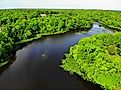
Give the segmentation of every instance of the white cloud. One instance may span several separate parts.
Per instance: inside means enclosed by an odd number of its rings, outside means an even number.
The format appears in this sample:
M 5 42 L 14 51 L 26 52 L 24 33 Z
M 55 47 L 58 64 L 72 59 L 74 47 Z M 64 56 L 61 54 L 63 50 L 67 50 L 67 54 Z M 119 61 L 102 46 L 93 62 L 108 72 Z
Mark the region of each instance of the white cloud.
M 110 9 L 121 10 L 121 0 L 3 0 L 1 1 L 0 2 L 0 8 L 13 8 L 11 7 L 17 8 L 21 7 L 25 8 L 23 7 L 39 8 L 71 8 L 86 9 Z

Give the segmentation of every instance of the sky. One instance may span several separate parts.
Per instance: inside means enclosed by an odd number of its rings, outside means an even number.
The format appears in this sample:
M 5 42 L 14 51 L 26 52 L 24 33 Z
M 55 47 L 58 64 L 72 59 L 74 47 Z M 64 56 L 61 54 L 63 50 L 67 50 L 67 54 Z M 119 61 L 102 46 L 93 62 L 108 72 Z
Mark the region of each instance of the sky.
M 113 10 L 121 10 L 121 0 L 0 0 L 0 9 L 9 8 L 51 8 L 60 9 L 58 8 L 63 9 L 98 9 Z

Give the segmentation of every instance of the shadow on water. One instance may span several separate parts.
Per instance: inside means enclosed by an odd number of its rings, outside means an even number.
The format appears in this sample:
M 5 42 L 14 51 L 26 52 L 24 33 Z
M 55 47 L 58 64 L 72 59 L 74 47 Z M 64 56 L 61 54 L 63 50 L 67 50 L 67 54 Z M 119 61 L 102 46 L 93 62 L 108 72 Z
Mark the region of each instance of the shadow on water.
M 30 43 L 26 46 L 16 52 L 16 60 L 5 68 L 2 68 L 1 71 L 3 71 L 0 77 L 0 90 L 52 90 L 68 90 L 66 89 L 73 90 L 102 90 L 98 85 L 94 85 L 93 83 L 85 81 L 83 79 L 76 75 L 71 75 L 67 72 L 65 72 L 61 67 L 60 69 L 59 65 L 61 62 L 62 58 L 64 58 L 64 54 L 69 52 L 69 48 L 73 45 L 77 43 L 82 38 L 103 32 L 106 32 L 113 33 L 113 31 L 108 30 L 103 27 L 99 27 L 99 25 L 98 23 L 94 23 L 93 27 L 88 31 L 85 33 L 81 33 L 84 31 L 76 31 L 70 32 L 63 34 L 59 35 L 47 36 L 39 40 L 34 41 Z

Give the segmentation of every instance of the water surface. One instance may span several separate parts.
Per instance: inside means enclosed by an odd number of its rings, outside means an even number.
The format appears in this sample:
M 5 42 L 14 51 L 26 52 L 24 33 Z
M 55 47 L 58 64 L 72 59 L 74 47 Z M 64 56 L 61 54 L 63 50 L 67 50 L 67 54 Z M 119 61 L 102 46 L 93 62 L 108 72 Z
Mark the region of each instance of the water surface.
M 101 88 L 97 85 L 95 85 L 92 83 L 85 81 L 81 78 L 76 75 L 70 75 L 70 74 L 59 67 L 59 64 L 61 64 L 61 59 L 64 58 L 64 54 L 68 52 L 70 47 L 75 44 L 82 38 L 103 32 L 108 32 L 112 33 L 112 31 L 108 30 L 103 27 L 99 27 L 99 25 L 98 23 L 94 23 L 93 27 L 87 32 L 85 33 L 81 33 L 84 31 L 80 30 L 76 31 L 75 30 L 68 33 L 62 34 L 61 35 L 47 36 L 45 38 L 35 41 L 34 41 L 16 52 L 16 59 L 8 68 L 3 71 L 0 77 L 0 90 L 101 90 Z

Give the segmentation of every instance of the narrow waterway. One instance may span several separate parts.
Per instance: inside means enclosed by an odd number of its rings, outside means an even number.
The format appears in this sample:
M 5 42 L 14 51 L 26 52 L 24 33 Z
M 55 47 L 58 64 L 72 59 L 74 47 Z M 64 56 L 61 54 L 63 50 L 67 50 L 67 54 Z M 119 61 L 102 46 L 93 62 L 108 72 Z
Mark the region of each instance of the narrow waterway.
M 66 72 L 58 66 L 62 63 L 61 62 L 62 58 L 64 58 L 64 54 L 68 52 L 70 47 L 75 44 L 82 38 L 90 36 L 94 34 L 97 34 L 102 32 L 106 33 L 107 32 L 113 33 L 112 31 L 99 26 L 99 23 L 94 23 L 93 27 L 88 31 L 84 33 L 83 30 L 73 31 L 63 34 L 59 35 L 47 36 L 46 37 L 39 40 L 34 41 L 16 52 L 16 59 L 7 69 L 3 70 L 3 71 L 0 76 L 0 90 L 101 90 L 101 89 L 98 85 L 94 85 L 94 84 L 83 80 L 83 79 L 75 75 L 71 75 L 67 72 Z

